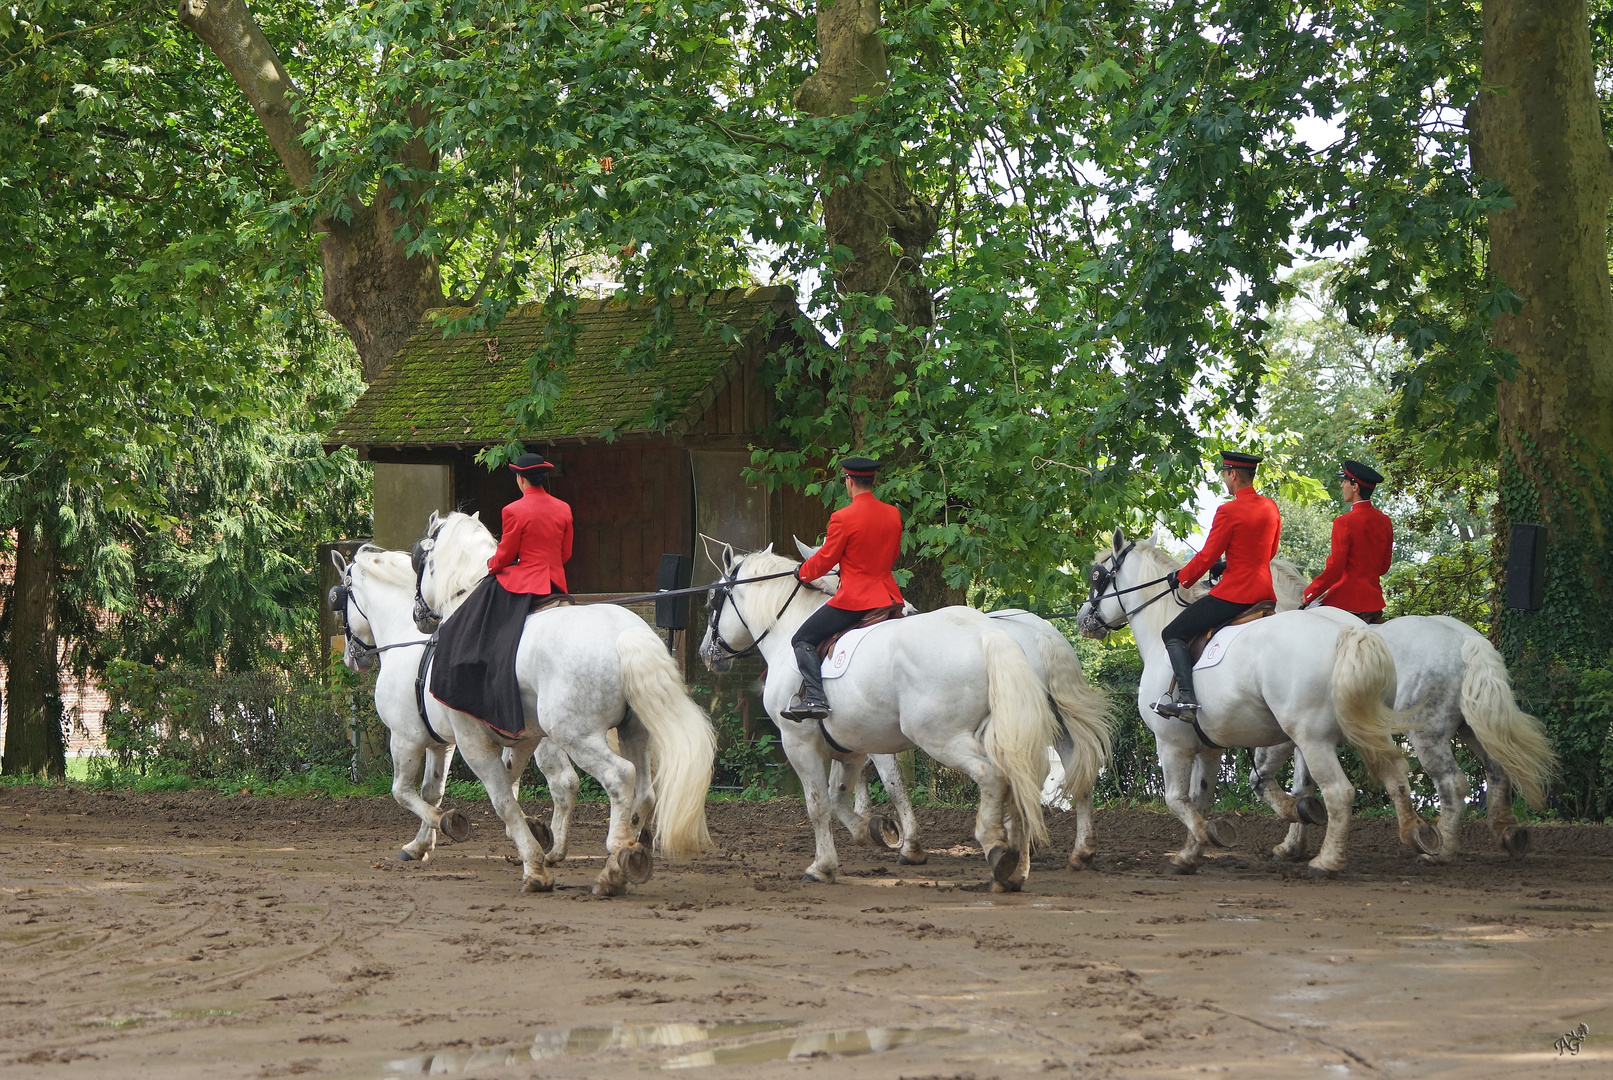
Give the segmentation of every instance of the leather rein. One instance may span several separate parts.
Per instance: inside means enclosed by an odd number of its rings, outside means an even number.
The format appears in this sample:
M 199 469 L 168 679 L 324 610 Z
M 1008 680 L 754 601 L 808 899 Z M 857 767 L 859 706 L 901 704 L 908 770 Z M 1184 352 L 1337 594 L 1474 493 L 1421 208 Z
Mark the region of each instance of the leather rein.
M 1125 558 L 1137 545 L 1132 541 L 1114 557 L 1114 566 L 1093 565 L 1091 574 L 1088 604 L 1090 618 L 1107 632 L 1116 632 L 1126 626 L 1135 615 L 1167 596 L 1173 597 L 1181 608 L 1189 605 L 1181 599 L 1179 586 L 1175 584 L 1135 608 L 1128 610 L 1121 596 L 1171 581 L 1170 574 L 1127 588 L 1107 591 L 1114 581 Z M 1123 624 L 1110 624 L 1099 612 L 1101 601 L 1108 597 L 1115 597 L 1124 617 Z
M 736 660 L 759 652 L 759 647 L 803 588 L 816 589 L 799 578 L 794 570 L 745 579 L 738 576 L 744 561 L 742 557 L 718 582 L 697 591 L 710 591 L 716 594 L 718 600 L 711 606 L 708 618 L 708 627 L 713 643 L 724 652 L 729 659 Z M 758 636 L 749 626 L 734 600 L 733 592 L 737 585 L 783 577 L 796 576 L 795 586 L 775 616 L 774 623 Z M 722 609 L 728 603 L 734 603 L 735 613 L 744 628 L 753 638 L 752 645 L 736 650 L 723 639 L 719 628 Z

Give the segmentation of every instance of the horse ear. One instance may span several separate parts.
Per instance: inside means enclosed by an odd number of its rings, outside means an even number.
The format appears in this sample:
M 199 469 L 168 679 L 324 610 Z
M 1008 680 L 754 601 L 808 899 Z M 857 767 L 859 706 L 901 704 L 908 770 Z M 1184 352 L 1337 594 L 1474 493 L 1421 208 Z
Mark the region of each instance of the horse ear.
M 339 574 L 345 575 L 347 571 L 347 561 L 340 551 L 336 549 L 332 549 L 330 553 L 330 561 Z
M 797 537 L 792 537 L 797 548 L 803 560 L 808 560 L 814 556 L 821 547 L 812 547 L 804 543 Z
M 439 512 L 436 510 L 432 510 L 429 515 L 424 534 L 423 535 L 428 537 L 434 534 L 439 522 Z
M 1117 527 L 1114 531 L 1112 540 L 1114 552 L 1118 552 L 1124 547 L 1124 536 L 1122 530 Z
M 769 555 L 773 553 L 773 545 L 771 541 L 764 549 L 756 553 L 760 555 Z

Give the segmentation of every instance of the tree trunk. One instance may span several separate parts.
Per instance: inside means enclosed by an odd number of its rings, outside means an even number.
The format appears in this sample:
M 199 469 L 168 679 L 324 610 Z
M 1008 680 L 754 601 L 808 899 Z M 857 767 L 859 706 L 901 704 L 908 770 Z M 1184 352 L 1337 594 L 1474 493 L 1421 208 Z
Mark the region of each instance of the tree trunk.
M 1520 369 L 1498 394 L 1501 453 L 1500 523 L 1535 522 L 1547 528 L 1547 587 L 1545 608 L 1535 613 L 1502 610 L 1498 628 L 1503 652 L 1527 674 L 1557 663 L 1573 667 L 1607 662 L 1613 631 L 1603 598 L 1613 578 L 1607 534 L 1613 489 L 1613 298 L 1607 269 L 1609 204 L 1613 197 L 1613 161 L 1599 119 L 1586 4 L 1581 0 L 1484 0 L 1483 83 L 1474 126 L 1472 157 L 1477 172 L 1503 182 L 1516 205 L 1490 215 L 1491 268 L 1522 297 L 1522 310 L 1495 321 L 1495 341 L 1516 356 Z
M 864 448 L 876 413 L 895 391 L 895 375 L 909 365 L 905 341 L 861 343 L 860 332 L 871 327 L 883 335 L 899 328 L 928 328 L 934 321 L 933 294 L 922 273 L 921 260 L 939 226 L 938 210 L 909 189 L 898 161 L 886 161 L 853 180 L 825 173 L 821 198 L 830 250 L 840 253 L 833 272 L 840 301 L 841 345 L 847 365 L 851 365 L 850 396 L 869 403 L 865 409 L 853 406 L 849 420 L 853 447 Z M 887 55 L 880 30 L 880 0 L 823 0 L 818 9 L 819 66 L 795 92 L 795 105 L 814 116 L 850 115 L 872 106 L 884 93 L 889 79 Z M 920 558 L 912 563 L 913 574 L 905 593 L 922 611 L 962 602 L 962 591 L 945 586 L 938 561 Z M 875 302 L 881 297 L 890 299 L 890 311 L 880 311 Z
M 403 216 L 390 205 L 397 192 L 382 185 L 369 205 L 353 201 L 348 222 L 327 218 L 315 222 L 321 233 L 324 305 L 352 339 L 362 363 L 366 380 L 374 380 L 411 334 L 425 311 L 444 303 L 439 266 L 434 258 L 407 255 L 405 243 L 394 238 Z M 207 45 L 242 90 L 294 187 L 307 192 L 316 175 L 318 166 L 309 150 L 299 140 L 305 129 L 291 108 L 296 91 L 279 57 L 242 0 L 180 0 L 179 19 Z M 430 166 L 434 158 L 418 137 L 406 145 L 405 156 L 412 164 Z M 426 112 L 417 106 L 408 109 L 408 118 L 417 131 L 425 126 Z M 424 213 L 419 191 L 406 192 L 413 213 Z
M 0 771 L 8 775 L 41 774 L 58 777 L 65 776 L 65 750 L 61 722 L 61 691 L 58 661 L 56 545 L 36 534 L 31 514 L 18 527 L 16 570 L 10 612 L 5 742 Z

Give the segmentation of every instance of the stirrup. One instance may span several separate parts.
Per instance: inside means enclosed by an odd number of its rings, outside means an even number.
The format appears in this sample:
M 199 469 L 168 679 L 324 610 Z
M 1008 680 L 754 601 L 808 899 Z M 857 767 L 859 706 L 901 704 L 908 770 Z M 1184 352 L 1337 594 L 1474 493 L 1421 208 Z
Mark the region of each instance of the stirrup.
M 818 721 L 828 718 L 830 711 L 826 702 L 805 700 L 799 693 L 789 706 L 780 713 L 786 719 L 797 722 L 806 721 Z
M 1169 697 L 1153 704 L 1152 709 L 1160 716 L 1196 724 L 1199 716 L 1200 705 L 1195 701 L 1184 702 L 1178 701 L 1173 697 Z

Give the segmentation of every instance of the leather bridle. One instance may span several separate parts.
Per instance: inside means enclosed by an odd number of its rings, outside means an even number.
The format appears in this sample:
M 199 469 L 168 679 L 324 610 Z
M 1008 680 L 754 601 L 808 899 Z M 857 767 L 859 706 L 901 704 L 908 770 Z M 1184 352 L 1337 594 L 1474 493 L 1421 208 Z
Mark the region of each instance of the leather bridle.
M 708 630 L 713 644 L 724 652 L 729 660 L 736 660 L 758 652 L 760 644 L 771 633 L 772 625 L 758 636 L 749 626 L 734 600 L 733 590 L 739 584 L 768 579 L 764 577 L 740 580 L 740 569 L 745 561 L 742 556 L 709 590 L 713 596 L 708 617 Z M 751 645 L 743 649 L 735 649 L 724 640 L 720 631 L 720 620 L 723 606 L 734 601 L 736 615 L 753 640 Z M 803 588 L 816 588 L 796 577 L 795 585 L 776 615 L 774 626 Z M 784 576 L 780 574 L 766 577 Z
M 1132 617 L 1166 596 L 1172 596 L 1181 608 L 1187 606 L 1179 594 L 1179 586 L 1173 583 L 1169 589 L 1161 592 L 1135 608 L 1127 610 L 1121 596 L 1172 580 L 1169 574 L 1128 588 L 1108 590 L 1113 585 L 1124 560 L 1136 546 L 1136 541 L 1131 541 L 1124 549 L 1113 555 L 1113 566 L 1106 566 L 1103 562 L 1094 563 L 1090 571 L 1088 605 L 1090 619 L 1107 632 L 1115 632 L 1128 625 Z M 1101 601 L 1112 596 L 1117 600 L 1124 617 L 1124 622 L 1118 625 L 1109 623 L 1100 613 Z

